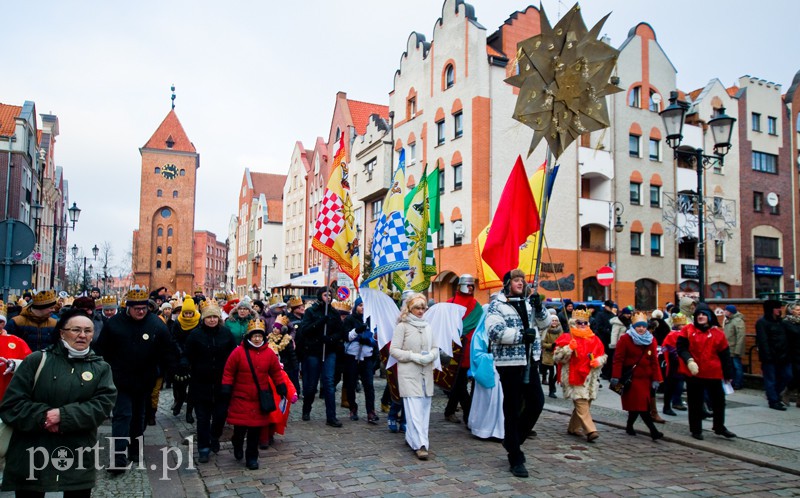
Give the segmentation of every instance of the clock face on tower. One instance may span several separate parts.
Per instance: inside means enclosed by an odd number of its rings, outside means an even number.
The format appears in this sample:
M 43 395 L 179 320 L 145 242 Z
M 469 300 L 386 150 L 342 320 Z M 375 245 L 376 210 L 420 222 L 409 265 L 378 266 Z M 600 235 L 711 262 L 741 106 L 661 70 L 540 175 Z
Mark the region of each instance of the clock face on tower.
M 175 179 L 178 173 L 178 168 L 173 164 L 167 164 L 162 167 L 161 171 L 161 175 L 166 179 L 171 180 Z

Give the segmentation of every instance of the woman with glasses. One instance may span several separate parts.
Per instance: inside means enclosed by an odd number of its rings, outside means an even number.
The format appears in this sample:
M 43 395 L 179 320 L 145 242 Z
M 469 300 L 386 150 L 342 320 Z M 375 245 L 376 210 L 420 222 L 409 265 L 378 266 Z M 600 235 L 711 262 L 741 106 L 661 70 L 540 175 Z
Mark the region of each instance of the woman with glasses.
M 63 313 L 56 326 L 59 339 L 45 350 L 32 353 L 19 366 L 7 390 L 0 409 L 0 417 L 14 429 L 6 457 L 2 486 L 2 491 L 16 491 L 18 496 L 44 496 L 46 492 L 64 492 L 64 497 L 89 497 L 95 484 L 98 452 L 88 450 L 97 444 L 97 428 L 109 415 L 115 403 L 116 391 L 109 365 L 90 348 L 94 328 L 92 320 L 79 310 L 73 309 Z M 42 450 L 48 465 L 30 465 L 38 461 L 29 454 L 31 449 Z M 65 458 L 61 469 L 49 455 L 61 455 Z M 78 466 L 79 453 L 82 459 Z
M 561 364 L 561 380 L 564 397 L 573 401 L 574 408 L 567 430 L 568 434 L 576 436 L 585 436 L 588 442 L 598 439 L 599 435 L 590 413 L 591 403 L 596 399 L 599 383 L 600 371 L 607 359 L 602 342 L 592 331 L 589 325 L 590 314 L 583 310 L 577 310 L 573 312 L 573 324 L 568 333 L 563 334 L 557 339 L 554 355 L 554 361 Z M 579 433 L 582 428 L 583 434 Z
M 428 450 L 429 446 L 428 431 L 432 398 L 434 392 L 433 369 L 433 362 L 438 355 L 438 347 L 433 342 L 432 329 L 423 316 L 427 308 L 427 300 L 422 294 L 416 293 L 404 301 L 392 339 L 390 353 L 397 361 L 397 373 L 399 394 L 402 399 L 406 421 L 406 441 L 420 460 L 427 460 L 429 456 Z

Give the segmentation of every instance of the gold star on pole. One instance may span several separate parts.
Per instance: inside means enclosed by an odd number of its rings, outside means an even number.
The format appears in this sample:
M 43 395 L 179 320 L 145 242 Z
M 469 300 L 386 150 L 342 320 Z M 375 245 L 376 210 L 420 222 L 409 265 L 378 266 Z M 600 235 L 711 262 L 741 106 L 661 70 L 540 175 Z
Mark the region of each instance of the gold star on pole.
M 506 79 L 507 83 L 520 89 L 513 118 L 535 130 L 529 151 L 529 156 L 543 137 L 555 156 L 559 157 L 568 146 L 582 134 L 606 128 L 610 125 L 605 97 L 623 89 L 609 82 L 620 52 L 597 38 L 599 33 L 608 16 L 607 15 L 588 31 L 580 13 L 580 6 L 577 4 L 552 28 L 541 4 L 541 34 L 518 43 L 517 57 L 518 73 Z

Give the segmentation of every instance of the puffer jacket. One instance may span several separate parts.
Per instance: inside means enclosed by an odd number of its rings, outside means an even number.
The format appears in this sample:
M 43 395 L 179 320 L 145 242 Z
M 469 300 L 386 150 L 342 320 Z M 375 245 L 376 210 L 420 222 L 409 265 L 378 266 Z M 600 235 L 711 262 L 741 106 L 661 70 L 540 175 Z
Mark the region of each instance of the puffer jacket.
M 412 353 L 432 352 L 438 357 L 438 347 L 433 342 L 433 336 L 430 325 L 421 321 L 408 320 L 399 323 L 395 328 L 389 354 L 397 360 L 397 374 L 399 394 L 402 397 L 432 397 L 434 392 L 433 362 L 426 365 L 421 365 L 411 360 Z
M 14 429 L 6 457 L 2 490 L 54 492 L 58 491 L 90 489 L 95 486 L 96 468 L 104 462 L 95 461 L 96 451 L 82 451 L 82 467 L 78 468 L 78 448 L 92 448 L 97 442 L 97 428 L 110 414 L 115 402 L 117 391 L 113 383 L 111 368 L 101 357 L 91 352 L 85 358 L 70 358 L 60 341 L 47 349 L 45 362 L 34 388 L 34 378 L 43 356 L 41 351 L 34 352 L 21 363 L 14 375 L 0 407 L 0 417 Z M 46 412 L 52 408 L 59 408 L 61 419 L 58 433 L 52 433 L 43 429 Z M 29 448 L 45 452 L 48 464 L 41 470 L 29 469 Z M 62 452 L 70 466 L 62 470 L 54 466 L 56 451 Z
M 501 292 L 490 304 L 487 310 L 486 327 L 495 361 L 495 367 L 516 366 L 523 366 L 527 364 L 526 351 L 526 346 L 524 342 L 523 322 L 517 311 L 509 302 L 508 298 Z M 525 299 L 529 327 L 541 330 L 550 326 L 550 314 L 543 308 L 535 317 L 529 303 Z M 530 355 L 533 360 L 539 361 L 541 357 L 541 339 L 537 333 L 535 340 L 530 346 Z
M 764 315 L 756 323 L 756 341 L 758 348 L 758 352 L 761 363 L 774 364 L 786 364 L 789 360 L 789 343 L 787 338 L 786 331 L 782 324 L 780 317 L 774 317 L 772 311 L 773 307 L 780 307 L 780 303 L 767 300 L 764 304 Z
M 50 316 L 38 317 L 34 314 L 31 306 L 27 306 L 19 314 L 8 321 L 6 328 L 9 334 L 22 338 L 28 345 L 32 351 L 37 351 L 45 348 L 54 343 L 55 336 L 54 333 L 57 320 Z
M 258 377 L 258 387 L 262 390 L 270 390 L 274 394 L 280 392 L 287 395 L 286 386 L 283 378 L 280 374 L 281 368 L 277 355 L 265 343 L 259 348 L 254 348 L 245 341 L 231 353 L 225 365 L 222 380 L 222 392 L 231 394 L 231 398 L 228 411 L 227 422 L 233 425 L 252 427 L 259 427 L 267 425 L 270 421 L 270 414 L 261 411 L 258 392 L 246 352 L 249 354 L 255 372 Z
M 557 340 L 562 333 L 562 328 L 559 321 L 558 327 L 550 327 L 546 329 L 542 337 L 542 365 L 551 366 L 555 364 L 554 357 L 555 344 Z
M 746 332 L 743 313 L 738 312 L 727 318 L 724 327 L 724 332 L 730 348 L 732 357 L 742 357 L 744 354 Z

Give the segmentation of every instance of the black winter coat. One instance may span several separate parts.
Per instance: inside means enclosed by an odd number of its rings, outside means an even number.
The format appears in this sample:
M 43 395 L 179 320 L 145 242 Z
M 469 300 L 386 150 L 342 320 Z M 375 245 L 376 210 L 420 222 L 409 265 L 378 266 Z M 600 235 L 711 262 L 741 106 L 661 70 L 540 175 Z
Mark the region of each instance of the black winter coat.
M 345 336 L 345 331 L 338 311 L 328 304 L 328 314 L 325 314 L 325 303 L 319 300 L 306 310 L 296 336 L 297 355 L 300 360 L 308 356 L 323 357 L 323 351 L 326 356 L 332 352 L 340 353 Z
M 104 326 L 102 333 L 94 348 L 111 367 L 115 386 L 121 391 L 148 392 L 152 390 L 157 378 L 171 373 L 176 366 L 177 356 L 176 347 L 170 337 L 165 324 L 156 315 L 149 313 L 141 320 L 134 320 L 124 311 L 112 317 Z
M 769 320 L 763 315 L 756 323 L 756 341 L 758 348 L 759 358 L 761 363 L 774 364 L 785 364 L 789 359 L 789 344 L 787 338 L 786 332 L 780 320 Z
M 782 323 L 784 328 L 789 347 L 789 361 L 794 364 L 796 369 L 800 368 L 800 323 L 795 322 L 785 317 Z M 800 381 L 796 376 L 796 381 Z
M 229 329 L 222 324 L 212 329 L 202 323 L 191 331 L 185 345 L 186 356 L 191 368 L 191 378 L 189 382 L 189 400 L 193 402 L 213 402 L 218 399 L 225 365 L 228 358 L 237 345 L 233 335 Z

